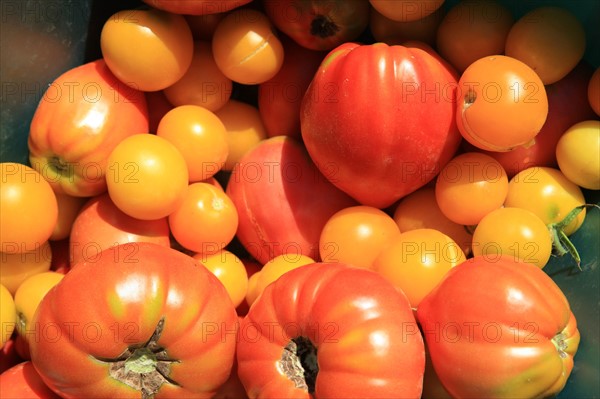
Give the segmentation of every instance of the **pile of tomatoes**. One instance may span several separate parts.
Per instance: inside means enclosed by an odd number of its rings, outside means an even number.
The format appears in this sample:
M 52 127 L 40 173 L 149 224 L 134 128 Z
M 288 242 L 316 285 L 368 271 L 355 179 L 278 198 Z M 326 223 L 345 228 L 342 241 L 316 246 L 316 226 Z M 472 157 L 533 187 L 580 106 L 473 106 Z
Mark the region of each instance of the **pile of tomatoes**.
M 103 24 L 98 44 L 102 57 L 65 71 L 48 86 L 32 119 L 28 138 L 29 164 L 1 163 L 1 396 L 26 398 L 83 397 L 345 398 L 546 397 L 561 392 L 575 365 L 581 335 L 568 299 L 544 269 L 552 257 L 567 256 L 579 267 L 581 258 L 569 239 L 583 224 L 591 206 L 583 193 L 600 189 L 600 70 L 583 59 L 591 45 L 582 24 L 567 8 L 540 6 L 518 16 L 497 0 L 455 2 L 386 0 L 316 1 L 284 0 L 145 0 L 136 7 L 116 11 Z

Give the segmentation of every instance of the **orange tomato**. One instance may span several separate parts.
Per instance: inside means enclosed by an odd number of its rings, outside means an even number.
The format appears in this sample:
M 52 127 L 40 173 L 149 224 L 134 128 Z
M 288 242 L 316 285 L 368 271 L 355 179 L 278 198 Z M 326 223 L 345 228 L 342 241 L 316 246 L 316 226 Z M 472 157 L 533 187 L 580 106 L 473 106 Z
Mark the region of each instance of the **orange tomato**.
M 518 59 L 526 64 L 534 70 L 545 85 L 556 82 L 565 76 L 582 60 L 586 47 L 586 38 L 583 26 L 579 19 L 568 10 L 557 6 L 540 6 L 530 11 L 514 23 L 506 39 L 505 50 L 505 55 Z
M 52 249 L 48 240 L 29 252 L 8 254 L 0 252 L 0 284 L 4 285 L 10 293 L 14 295 L 21 283 L 31 276 L 50 270 L 52 258 Z
M 227 13 L 222 12 L 218 12 L 220 13 L 215 13 L 199 15 L 184 15 L 187 21 L 192 33 L 194 40 L 211 40 L 215 30 L 221 20 Z
M 17 316 L 14 299 L 10 291 L 2 284 L 0 284 L 0 350 L 9 341 L 16 326 Z
M 58 210 L 57 222 L 53 231 L 49 239 L 55 241 L 64 239 L 69 236 L 74 220 L 85 203 L 89 199 L 86 197 L 77 197 L 66 194 L 60 194 L 56 193 L 56 195 Z
M 581 187 L 593 190 L 600 190 L 600 120 L 586 120 L 575 124 L 564 132 L 557 143 L 555 152 L 558 166 L 562 173 L 571 181 Z
M 111 71 L 124 83 L 136 89 L 144 91 L 154 91 L 161 90 L 171 85 L 181 78 L 190 66 L 193 56 L 193 37 L 188 24 L 183 15 L 174 14 L 153 8 L 118 11 L 106 20 L 101 32 L 100 45 L 103 57 Z
M 159 123 L 157 130 L 157 136 L 164 138 L 173 144 L 183 156 L 186 162 L 190 182 L 195 182 L 205 180 L 211 177 L 222 168 L 227 158 L 229 150 L 225 125 L 221 121 L 214 113 L 203 107 L 195 105 L 183 105 L 174 108 L 166 114 Z
M 212 37 L 212 47 L 215 61 L 219 68 L 227 77 L 236 82 L 250 85 L 262 83 L 272 78 L 279 71 L 283 62 L 284 52 L 282 44 L 275 34 L 275 28 L 265 14 L 259 11 L 251 9 L 236 9 L 223 18 L 219 23 Z
M 469 65 L 461 76 L 457 93 L 457 125 L 462 136 L 471 144 L 481 149 L 495 151 L 508 151 L 516 147 L 530 144 L 545 123 L 548 112 L 548 99 L 544 85 L 535 71 L 521 61 L 507 56 L 495 55 L 481 58 Z
M 495 0 L 482 0 L 478 1 L 462 1 L 453 6 L 443 18 L 436 33 L 436 43 L 438 52 L 460 72 L 464 71 L 471 63 L 486 56 L 503 54 L 507 35 L 514 21 L 513 17 L 509 9 L 501 3 Z
M 182 202 L 168 217 L 172 235 L 179 244 L 189 250 L 200 253 L 207 254 L 218 252 L 230 243 L 234 237 L 238 227 L 238 214 L 234 204 L 225 192 L 209 183 L 198 182 L 190 184 Z
M 588 86 L 588 98 L 590 105 L 596 114 L 600 117 L 600 66 L 595 71 L 590 79 Z
M 395 237 L 401 233 L 393 218 L 378 208 L 367 206 L 353 206 L 338 211 L 327 221 L 320 235 L 319 252 L 322 262 L 339 262 L 370 269 L 375 259 L 384 247 L 390 244 Z
M 249 151 L 253 148 L 261 141 L 267 138 L 267 133 L 261 118 L 258 108 L 252 105 L 238 100 L 230 99 L 227 104 L 220 109 L 215 113 L 224 124 L 227 132 L 228 152 L 228 156 L 223 167 L 224 171 L 232 171 L 236 163 Z
M 248 287 L 248 275 L 244 263 L 232 252 L 225 250 L 221 250 L 212 254 L 205 254 L 197 253 L 193 255 L 193 258 L 199 261 L 216 276 L 226 289 L 235 307 L 239 306 L 244 300 L 246 296 Z
M 34 250 L 50 238 L 56 226 L 58 218 L 58 205 L 56 196 L 50 185 L 39 172 L 26 165 L 12 162 L 0 163 L 0 230 L 0 252 L 7 253 L 20 253 Z
M 373 8 L 374 9 L 389 19 L 396 21 L 406 22 L 419 20 L 428 16 L 440 8 L 444 2 L 444 0 L 369 0 Z
M 170 86 L 164 89 L 164 93 L 167 98 L 174 106 L 187 105 L 196 105 L 201 106 L 211 111 L 215 111 L 222 107 L 229 100 L 232 90 L 232 80 L 226 77 L 216 64 L 212 50 L 211 43 L 206 41 L 197 41 L 194 45 L 194 55 L 190 66 L 184 75 L 176 82 Z
M 110 154 L 107 165 L 107 180 L 108 192 L 115 205 L 123 212 L 132 217 L 144 220 L 159 219 L 165 217 L 175 210 L 182 202 L 186 193 L 188 184 L 188 171 L 185 159 L 179 150 L 166 139 L 152 134 L 136 134 L 120 142 Z
M 399 45 L 408 40 L 421 41 L 431 46 L 435 45 L 437 29 L 442 20 L 444 14 L 440 8 L 429 15 L 419 19 L 405 22 L 392 20 L 384 16 L 376 10 L 372 8 L 370 16 L 370 25 L 371 32 L 375 40 L 386 43 L 389 45 Z

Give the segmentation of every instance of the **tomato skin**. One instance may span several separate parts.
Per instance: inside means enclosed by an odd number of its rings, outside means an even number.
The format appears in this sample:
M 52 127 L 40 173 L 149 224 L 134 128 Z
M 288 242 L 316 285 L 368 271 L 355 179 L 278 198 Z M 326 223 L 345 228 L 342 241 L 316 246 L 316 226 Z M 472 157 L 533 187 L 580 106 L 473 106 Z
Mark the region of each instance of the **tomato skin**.
M 237 351 L 238 374 L 250 398 L 313 398 L 306 389 L 296 388 L 279 365 L 284 348 L 293 337 L 304 336 L 315 346 L 319 369 L 315 388 L 314 397 L 346 398 L 351 397 L 390 398 L 418 398 L 421 394 L 425 359 L 423 342 L 406 297 L 375 272 L 338 263 L 315 263 L 289 271 L 265 289 L 244 318 L 240 326 L 240 338 Z
M 32 322 L 33 328 L 30 332 L 30 347 L 33 364 L 46 384 L 64 398 L 89 397 L 108 397 L 133 398 L 141 396 L 139 390 L 118 382 L 109 373 L 110 364 L 99 359 L 113 359 L 120 356 L 131 346 L 143 346 L 157 332 L 156 345 L 164 349 L 166 358 L 180 360 L 175 363 L 168 363 L 166 374 L 181 386 L 166 383 L 160 386 L 155 397 L 186 397 L 209 398 L 228 378 L 234 360 L 237 316 L 226 290 L 213 274 L 189 256 L 174 250 L 150 243 L 128 243 L 105 251 L 97 262 L 85 262 L 72 269 L 42 300 Z M 161 324 L 164 319 L 162 333 L 157 329 Z M 94 289 L 90 289 L 89 282 L 93 282 Z M 70 331 L 63 329 L 69 324 Z
M 519 397 L 546 397 L 558 393 L 563 387 L 573 368 L 573 357 L 577 351 L 580 337 L 575 318 L 562 291 L 545 272 L 533 265 L 507 257 L 491 258 L 481 256 L 470 259 L 453 268 L 444 279 L 421 303 L 417 311 L 417 318 L 422 327 L 434 368 L 443 385 L 453 397 L 477 397 L 496 398 Z M 468 289 L 469 295 L 463 293 Z
M 220 0 L 216 1 L 212 0 L 142 0 L 152 7 L 177 14 L 196 15 L 207 15 L 223 13 L 249 3 L 252 0 Z
M 330 52 L 321 64 L 304 97 L 301 112 L 302 139 L 315 163 L 323 170 L 335 164 L 335 174 L 328 177 L 332 183 L 362 204 L 382 208 L 389 206 L 399 199 L 429 182 L 457 151 L 461 138 L 455 122 L 455 103 L 456 75 L 435 57 L 421 49 L 387 45 L 383 43 L 368 45 L 345 43 Z
M 557 164 L 564 175 L 579 186 L 585 188 L 592 190 L 600 190 L 600 120 L 588 120 L 577 123 L 572 126 L 562 135 L 557 144 L 556 149 Z
M 105 178 L 107 159 L 113 148 L 123 139 L 137 133 L 146 133 L 149 128 L 147 105 L 146 99 L 143 93 L 127 86 L 116 78 L 107 66 L 104 60 L 100 59 L 82 65 L 69 70 L 52 82 L 39 103 L 31 122 L 28 144 L 30 153 L 29 161 L 33 168 L 40 172 L 56 192 L 85 197 L 97 195 L 107 190 Z
M 0 396 L 7 399 L 11 398 L 28 399 L 61 399 L 58 395 L 49 389 L 43 382 L 31 361 L 23 361 L 0 374 Z

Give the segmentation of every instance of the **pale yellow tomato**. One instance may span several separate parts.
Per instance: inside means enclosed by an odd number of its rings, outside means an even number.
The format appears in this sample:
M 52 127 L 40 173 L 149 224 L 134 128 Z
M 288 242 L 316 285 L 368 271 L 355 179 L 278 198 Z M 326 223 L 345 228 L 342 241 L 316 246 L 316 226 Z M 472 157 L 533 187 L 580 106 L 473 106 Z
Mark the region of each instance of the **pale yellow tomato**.
M 213 273 L 225 287 L 235 307 L 239 306 L 245 299 L 248 289 L 248 275 L 244 264 L 241 259 L 231 252 L 226 250 L 221 250 L 209 255 L 198 253 L 192 256 L 199 261 Z
M 556 147 L 556 156 L 558 165 L 563 174 L 570 180 L 581 187 L 593 190 L 600 190 L 600 121 L 596 120 L 589 120 L 577 123 L 568 129 L 560 138 Z

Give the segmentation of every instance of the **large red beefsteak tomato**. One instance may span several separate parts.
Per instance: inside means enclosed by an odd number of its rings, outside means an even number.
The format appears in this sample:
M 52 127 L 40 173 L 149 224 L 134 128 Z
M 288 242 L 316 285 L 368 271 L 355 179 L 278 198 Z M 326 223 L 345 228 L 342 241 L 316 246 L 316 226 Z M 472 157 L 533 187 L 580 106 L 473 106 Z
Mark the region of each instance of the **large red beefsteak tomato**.
M 234 362 L 237 327 L 237 318 L 234 307 L 224 287 L 212 273 L 189 256 L 170 248 L 152 243 L 127 243 L 105 250 L 95 262 L 84 262 L 71 270 L 42 300 L 32 322 L 33 329 L 28 331 L 32 361 L 44 382 L 64 398 L 210 398 L 229 377 Z
M 336 173 L 331 178 L 332 183 L 363 204 L 383 208 L 431 181 L 458 149 L 461 138 L 455 122 L 455 94 L 457 87 L 457 74 L 433 55 L 421 49 L 377 43 L 370 45 L 345 43 L 332 50 L 322 62 L 304 97 L 301 112 L 301 131 L 304 142 L 317 166 L 330 168 L 333 163 Z
M 575 318 L 562 291 L 546 273 L 536 266 L 517 260 L 511 256 L 491 257 L 479 256 L 466 261 L 451 270 L 437 287 L 420 303 L 417 313 L 434 369 L 445 388 L 453 397 L 486 398 L 534 398 L 549 397 L 562 390 L 573 368 L 573 358 L 577 351 L 580 339 Z
M 352 267 L 341 263 L 312 263 L 287 272 L 266 288 L 254 303 L 240 325 L 237 354 L 238 374 L 250 398 L 421 398 L 425 359 L 423 340 L 406 296 L 380 275 L 370 270 Z

